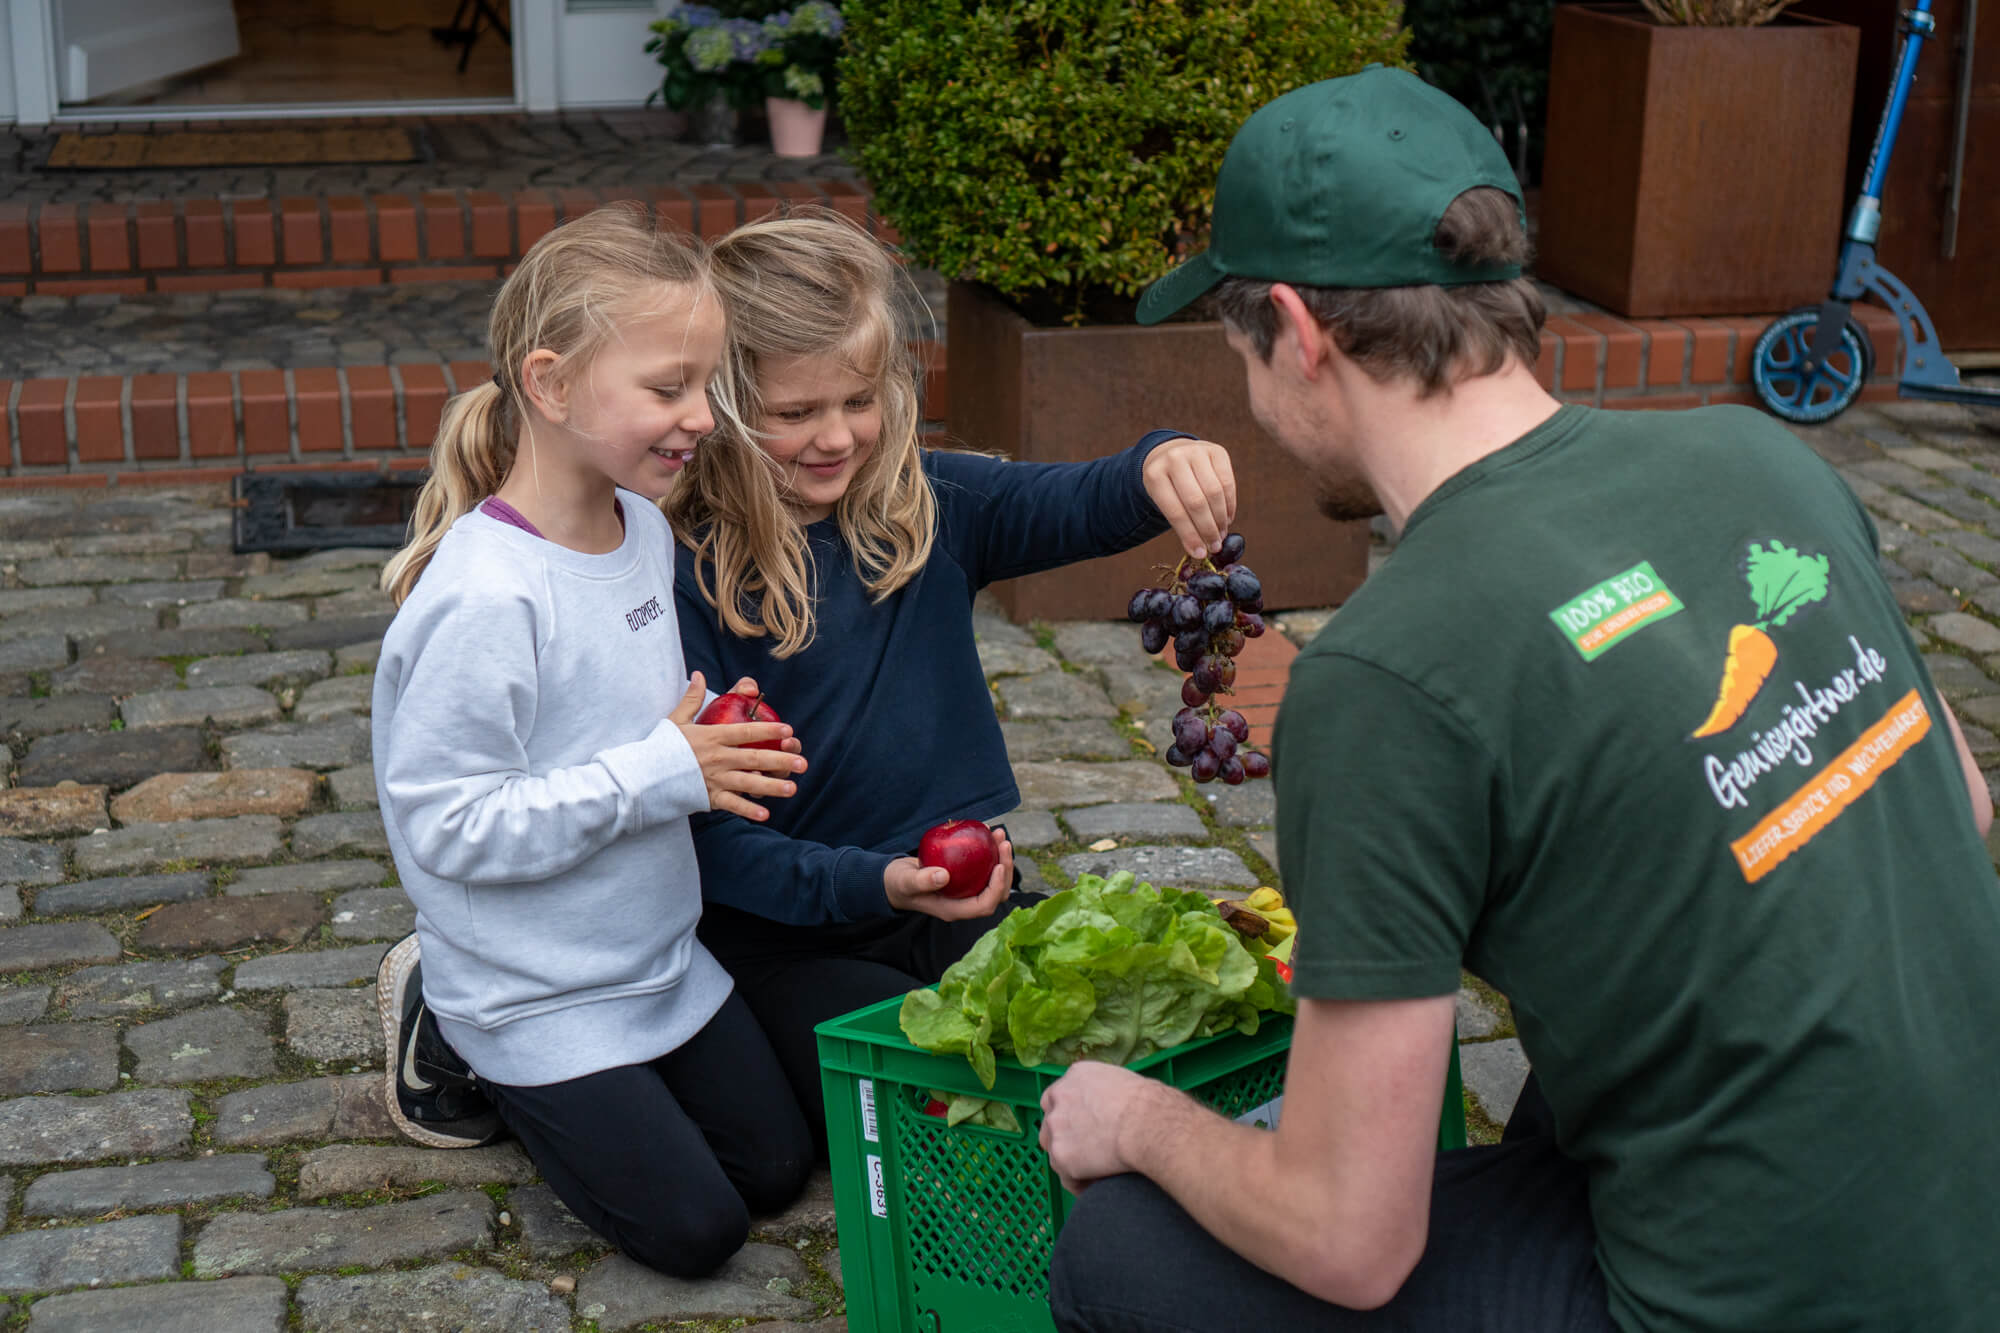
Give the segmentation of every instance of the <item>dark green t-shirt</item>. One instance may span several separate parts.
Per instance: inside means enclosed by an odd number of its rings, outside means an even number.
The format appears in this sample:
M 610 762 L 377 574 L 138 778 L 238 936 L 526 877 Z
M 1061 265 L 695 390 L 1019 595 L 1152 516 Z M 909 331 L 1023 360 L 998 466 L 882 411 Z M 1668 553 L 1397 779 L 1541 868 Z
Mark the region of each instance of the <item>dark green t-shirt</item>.
M 1876 563 L 1873 526 L 1835 473 L 1785 430 L 1746 408 L 1619 414 L 1566 406 L 1538 430 L 1451 478 L 1416 510 L 1391 557 L 1295 662 L 1277 730 L 1279 839 L 1301 926 L 1294 987 L 1305 996 L 1368 999 L 1451 994 L 1462 964 L 1507 994 L 1568 1154 L 1586 1165 L 1613 1316 L 1624 1330 L 1990 1330 L 2000 1326 L 2000 1161 L 1986 1092 L 2000 1068 L 2000 902 L 1940 704 Z

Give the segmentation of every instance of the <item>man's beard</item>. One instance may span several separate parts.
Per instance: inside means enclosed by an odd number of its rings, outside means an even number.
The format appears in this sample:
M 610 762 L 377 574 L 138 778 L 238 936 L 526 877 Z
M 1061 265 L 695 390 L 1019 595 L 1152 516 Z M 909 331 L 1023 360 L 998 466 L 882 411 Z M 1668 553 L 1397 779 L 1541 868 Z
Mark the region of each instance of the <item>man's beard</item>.
M 1322 469 L 1317 476 L 1317 507 L 1324 516 L 1335 521 L 1371 520 L 1385 511 L 1374 490 L 1356 473 L 1344 470 Z

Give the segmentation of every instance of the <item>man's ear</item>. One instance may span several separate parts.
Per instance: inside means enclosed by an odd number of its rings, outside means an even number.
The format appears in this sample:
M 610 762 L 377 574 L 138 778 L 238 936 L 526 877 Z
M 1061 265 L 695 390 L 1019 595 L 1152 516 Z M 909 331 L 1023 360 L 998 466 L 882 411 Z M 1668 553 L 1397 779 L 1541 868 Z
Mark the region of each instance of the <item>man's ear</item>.
M 530 404 L 551 424 L 563 424 L 567 419 L 567 400 L 568 386 L 566 378 L 555 373 L 560 358 L 551 350 L 542 347 L 530 353 L 523 361 L 521 379 L 524 394 Z
M 1330 340 L 1297 291 L 1287 284 L 1275 283 L 1270 288 L 1269 298 L 1275 310 L 1277 327 L 1273 345 L 1273 361 L 1281 356 L 1289 358 L 1300 377 L 1309 381 L 1318 379 L 1326 363 Z

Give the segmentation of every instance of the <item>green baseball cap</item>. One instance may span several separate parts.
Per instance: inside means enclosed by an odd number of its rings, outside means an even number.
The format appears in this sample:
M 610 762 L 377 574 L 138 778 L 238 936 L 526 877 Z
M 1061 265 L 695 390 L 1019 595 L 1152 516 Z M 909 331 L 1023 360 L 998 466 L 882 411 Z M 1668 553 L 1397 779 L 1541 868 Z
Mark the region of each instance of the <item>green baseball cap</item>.
M 1457 101 L 1407 71 L 1372 64 L 1357 74 L 1318 82 L 1285 94 L 1255 111 L 1230 143 L 1218 176 L 1210 246 L 1150 285 L 1137 305 L 1138 322 L 1153 325 L 1192 303 L 1229 276 L 1334 288 L 1362 288 L 1497 281 L 1521 276 L 1519 265 L 1468 266 L 1449 262 L 1432 245 L 1437 225 L 1449 205 L 1468 189 L 1491 185 L 1521 201 L 1520 186 L 1495 136 Z

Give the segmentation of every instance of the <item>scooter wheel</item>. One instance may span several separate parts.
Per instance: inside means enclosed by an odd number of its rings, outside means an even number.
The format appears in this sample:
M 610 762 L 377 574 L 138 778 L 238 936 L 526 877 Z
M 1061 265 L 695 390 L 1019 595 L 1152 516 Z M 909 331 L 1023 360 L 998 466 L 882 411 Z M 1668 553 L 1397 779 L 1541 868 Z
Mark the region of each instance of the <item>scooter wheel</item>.
M 1872 374 L 1872 350 L 1868 339 L 1851 320 L 1841 330 L 1838 344 L 1822 363 L 1808 372 L 1803 368 L 1820 313 L 1818 305 L 1798 308 L 1772 323 L 1760 336 L 1752 352 L 1752 378 L 1759 399 L 1768 410 L 1786 420 L 1807 425 L 1827 421 L 1851 405 Z

